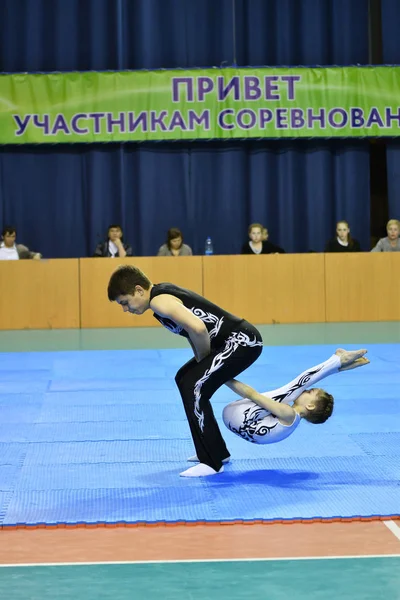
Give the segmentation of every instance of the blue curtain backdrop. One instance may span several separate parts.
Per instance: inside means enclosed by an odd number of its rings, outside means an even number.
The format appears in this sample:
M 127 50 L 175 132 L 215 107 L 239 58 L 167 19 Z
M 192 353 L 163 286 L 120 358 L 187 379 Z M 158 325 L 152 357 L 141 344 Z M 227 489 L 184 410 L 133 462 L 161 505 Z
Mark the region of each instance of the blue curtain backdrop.
M 400 3 L 396 0 L 382 0 L 382 37 L 383 59 L 386 64 L 400 64 Z M 400 219 L 400 142 L 392 140 L 387 143 L 387 165 L 389 217 Z
M 196 253 L 203 253 L 205 236 L 212 235 L 216 253 L 237 253 L 246 237 L 248 223 L 261 220 L 269 229 L 271 240 L 291 252 L 322 251 L 327 239 L 333 235 L 336 219 L 348 219 L 353 233 L 367 250 L 369 242 L 369 155 L 367 142 L 310 141 L 289 142 L 215 143 L 29 147 L 0 149 L 0 221 L 17 225 L 19 240 L 51 257 L 89 256 L 111 222 L 120 222 L 137 255 L 154 255 L 170 226 L 179 226 Z M 361 64 L 368 63 L 368 0 L 153 0 L 2 0 L 0 7 L 0 70 L 6 72 L 127 69 L 238 65 Z

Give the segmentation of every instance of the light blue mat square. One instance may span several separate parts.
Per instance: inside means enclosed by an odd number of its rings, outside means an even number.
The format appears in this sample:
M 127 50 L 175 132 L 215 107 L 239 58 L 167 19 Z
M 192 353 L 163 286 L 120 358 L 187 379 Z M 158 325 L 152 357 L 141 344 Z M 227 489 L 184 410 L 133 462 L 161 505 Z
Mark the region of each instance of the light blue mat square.
M 25 423 L 5 423 L 7 424 L 0 423 L 0 443 L 18 443 L 28 442 L 32 439 L 32 435 L 33 425 Z
M 400 432 L 390 432 L 388 433 L 355 434 L 350 436 L 361 449 L 368 454 L 376 456 L 385 455 L 392 457 L 396 457 L 400 468 Z
M 12 493 L 10 492 L 1 492 L 0 490 L 0 524 L 2 524 L 5 514 L 10 502 L 12 497 Z
M 82 442 L 62 442 L 40 443 L 29 443 L 24 460 L 24 466 L 64 465 L 102 463 L 112 463 L 117 464 L 137 462 L 145 463 L 150 462 L 165 463 L 163 462 L 180 461 L 184 466 L 186 458 L 194 454 L 193 442 L 189 439 L 153 440 L 141 440 Z M 19 455 L 15 453 L 7 460 L 16 459 Z
M 63 391 L 94 391 L 94 390 L 115 392 L 113 391 L 130 391 L 134 392 L 139 391 L 152 391 L 176 390 L 173 378 L 148 379 L 143 377 L 129 378 L 119 380 L 115 380 L 111 378 L 106 379 L 99 373 L 98 378 L 88 379 L 53 379 L 47 391 L 54 391 L 58 392 Z
M 17 465 L 5 465 L 0 465 L 0 492 L 10 492 L 14 490 L 16 485 L 18 485 L 18 480 L 21 467 Z
M 147 422 L 139 421 L 135 421 L 127 422 L 123 421 L 71 423 L 39 423 L 31 426 L 30 440 L 34 442 L 71 441 L 127 440 L 142 439 L 187 439 L 190 435 L 189 425 L 184 421 L 170 421 L 163 423 L 149 419 Z M 1 438 L 1 432 L 2 428 L 0 425 L 0 441 L 8 441 Z M 14 439 L 9 441 L 18 441 Z
M 206 511 L 213 515 L 212 497 L 200 481 L 191 481 L 190 487 L 180 487 L 179 495 L 174 487 L 152 489 L 142 488 L 78 490 L 64 490 L 40 492 L 16 492 L 9 502 L 5 516 L 2 520 L 2 525 L 47 523 L 45 524 L 68 523 L 94 523 L 137 522 L 178 521 L 182 519 L 182 515 L 186 515 L 185 520 L 190 521 L 204 520 Z
M 108 405 L 139 404 L 151 405 L 157 403 L 178 405 L 182 404 L 177 388 L 171 385 L 171 389 L 161 391 L 152 389 L 138 390 L 94 390 L 72 391 L 57 391 L 49 392 L 44 395 L 43 406 L 48 407 L 93 406 L 97 408 L 102 407 L 106 408 Z
M 0 442 L 0 465 L 18 466 L 22 466 L 24 460 L 26 455 L 29 444 L 25 443 L 6 443 Z
M 157 420 L 163 422 L 186 419 L 185 413 L 182 405 L 178 401 L 175 405 L 171 405 L 160 403 L 149 403 L 145 404 L 125 404 L 121 405 L 117 404 L 109 404 L 102 406 L 91 405 L 87 406 L 80 405 L 76 406 L 72 405 L 68 406 L 47 405 L 43 407 L 37 417 L 33 417 L 36 423 L 76 423 L 79 427 L 79 423 L 90 422 L 116 422 L 121 421 L 128 422 L 139 421 L 149 422 L 150 409 Z
M 131 463 L 108 463 L 74 464 L 36 466 L 24 466 L 20 471 L 18 481 L 15 487 L 16 491 L 76 490 L 106 489 L 142 488 L 147 486 L 151 488 L 177 485 L 179 473 L 187 467 L 185 461 L 169 463 L 165 462 Z M 0 467 L 1 471 L 7 475 L 7 468 L 10 472 L 9 479 L 16 473 L 16 469 L 11 467 Z

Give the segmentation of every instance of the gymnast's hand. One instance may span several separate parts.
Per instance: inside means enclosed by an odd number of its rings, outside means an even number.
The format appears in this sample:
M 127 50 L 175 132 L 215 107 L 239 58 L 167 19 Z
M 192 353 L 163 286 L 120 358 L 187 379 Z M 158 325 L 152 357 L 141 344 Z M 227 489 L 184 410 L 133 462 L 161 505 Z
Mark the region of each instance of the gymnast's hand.
M 357 368 L 370 363 L 370 361 L 363 356 L 367 353 L 367 349 L 362 349 L 354 351 L 347 351 L 344 349 L 337 349 L 335 354 L 340 357 L 341 366 L 338 371 L 343 371 Z

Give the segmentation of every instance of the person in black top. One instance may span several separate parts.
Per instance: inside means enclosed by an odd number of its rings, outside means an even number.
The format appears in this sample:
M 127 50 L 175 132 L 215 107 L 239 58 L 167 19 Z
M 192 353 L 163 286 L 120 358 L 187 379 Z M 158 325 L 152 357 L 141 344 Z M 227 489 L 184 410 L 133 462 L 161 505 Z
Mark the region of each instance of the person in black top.
M 348 222 L 344 221 L 339 221 L 336 225 L 336 231 L 337 237 L 331 240 L 326 244 L 325 251 L 326 253 L 335 252 L 361 252 L 361 248 L 359 242 L 350 235 L 350 230 Z
M 175 379 L 182 398 L 196 451 L 196 456 L 189 460 L 194 461 L 198 459 L 200 464 L 190 468 L 180 475 L 192 477 L 212 475 L 223 471 L 223 462 L 227 462 L 230 456 L 211 407 L 210 399 L 217 389 L 247 368 L 261 355 L 263 343 L 261 335 L 255 327 L 246 321 L 231 314 L 196 293 L 169 283 L 154 284 L 136 267 L 124 265 L 115 271 L 111 276 L 108 288 L 109 301 L 115 301 L 122 306 L 124 312 L 140 315 L 149 309 L 154 312 L 154 316 L 161 324 L 172 332 L 188 339 L 195 357 L 177 371 Z
M 267 254 L 286 253 L 283 249 L 275 245 L 268 241 L 268 230 L 258 223 L 253 223 L 248 227 L 248 232 L 250 240 L 243 245 L 241 250 L 241 254 Z

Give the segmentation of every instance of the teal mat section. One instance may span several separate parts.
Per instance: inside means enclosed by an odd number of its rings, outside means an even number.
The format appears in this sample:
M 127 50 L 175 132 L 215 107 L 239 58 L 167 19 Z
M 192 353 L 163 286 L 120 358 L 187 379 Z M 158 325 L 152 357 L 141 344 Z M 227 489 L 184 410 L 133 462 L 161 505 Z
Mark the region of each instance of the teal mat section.
M 227 387 L 218 391 L 213 400 L 214 409 L 232 456 L 232 461 L 218 477 L 190 480 L 180 478 L 179 473 L 187 467 L 186 459 L 193 451 L 189 430 L 174 379 L 175 371 L 192 355 L 188 349 L 164 350 L 160 349 L 21 353 L 0 354 L 0 495 L 0 525 L 69 523 L 189 521 L 284 520 L 342 517 L 394 516 L 400 513 L 400 344 L 376 344 L 368 346 L 371 364 L 361 370 L 338 374 L 326 380 L 324 387 L 336 397 L 334 415 L 325 425 L 303 423 L 289 439 L 274 445 L 259 446 L 248 443 L 229 432 L 221 422 L 222 408 L 235 397 Z M 307 368 L 324 360 L 335 350 L 334 346 L 265 347 L 262 356 L 241 378 L 261 391 L 276 388 Z
M 379 600 L 398 600 L 400 587 L 400 557 L 380 557 L 379 558 L 267 561 L 206 562 L 115 565 L 111 564 L 71 566 L 0 568 L 0 597 L 9 600 L 55 600 L 108 600 L 112 599 L 129 600 L 133 598 L 151 600 L 175 600 L 179 598 L 191 600 L 247 600 L 251 598 L 274 600 L 338 600 Z
M 126 328 L 56 330 L 0 331 L 0 352 L 83 350 L 99 350 L 140 349 L 153 348 L 157 349 L 186 348 L 187 344 L 183 338 L 173 335 L 162 327 L 140 328 Z M 364 345 L 374 343 L 400 343 L 400 321 L 386 322 L 330 323 L 257 325 L 266 344 L 275 346 L 336 344 L 340 346 L 351 343 Z

